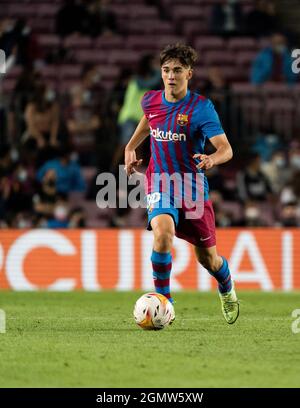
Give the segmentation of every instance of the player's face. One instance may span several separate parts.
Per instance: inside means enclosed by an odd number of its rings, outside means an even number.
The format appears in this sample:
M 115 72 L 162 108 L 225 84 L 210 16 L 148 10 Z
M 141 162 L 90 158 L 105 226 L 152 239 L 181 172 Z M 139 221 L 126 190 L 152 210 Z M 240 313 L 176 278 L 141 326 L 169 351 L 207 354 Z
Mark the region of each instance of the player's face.
M 168 93 L 175 95 L 179 94 L 187 89 L 188 84 L 188 80 L 192 77 L 192 69 L 183 65 L 179 61 L 175 59 L 176 60 L 171 60 L 167 61 L 163 64 L 161 68 L 162 74 L 162 78 L 164 83 L 165 89 Z

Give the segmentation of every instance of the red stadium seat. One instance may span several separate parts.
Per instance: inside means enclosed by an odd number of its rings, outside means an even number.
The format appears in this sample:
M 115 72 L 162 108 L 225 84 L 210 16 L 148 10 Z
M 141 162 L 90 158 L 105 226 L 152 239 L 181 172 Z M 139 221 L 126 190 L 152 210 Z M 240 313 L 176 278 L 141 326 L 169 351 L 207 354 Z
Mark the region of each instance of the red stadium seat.
M 4 14 L 4 11 L 7 16 L 20 17 L 27 18 L 36 16 L 37 12 L 36 9 L 36 5 L 32 4 L 28 4 L 10 3 L 7 7 L 3 8 L 1 6 L 2 12 L 1 14 Z
M 118 76 L 120 72 L 120 70 L 119 66 L 113 65 L 103 65 L 99 67 L 99 72 L 103 80 L 107 80 L 116 79 Z
M 6 78 L 1 82 L 1 90 L 4 94 L 6 93 L 10 94 L 14 90 L 16 83 L 16 78 L 10 78 L 12 79 Z
M 245 66 L 245 65 L 250 67 L 255 59 L 257 55 L 257 52 L 255 51 L 242 51 L 237 54 L 235 58 L 236 58 L 237 64 L 241 66 Z
M 147 6 L 143 4 L 133 4 L 135 5 L 127 4 L 120 4 L 116 5 L 110 6 L 110 10 L 111 10 L 115 13 L 117 17 L 133 19 L 138 19 L 140 18 L 145 19 L 150 18 L 148 19 L 159 18 L 159 16 L 158 9 L 154 6 Z
M 201 52 L 205 50 L 222 50 L 226 47 L 226 43 L 222 37 L 210 36 L 203 36 L 196 38 L 194 41 L 194 46 L 197 51 Z
M 98 37 L 93 41 L 92 46 L 93 47 L 100 49 L 106 49 L 110 50 L 115 49 L 124 49 L 126 42 L 125 38 L 121 36 L 117 36 L 115 35 L 113 36 L 102 36 Z
M 90 48 L 92 43 L 92 41 L 90 37 L 78 35 L 70 35 L 72 36 L 68 36 L 64 41 L 64 46 L 67 48 L 71 47 L 72 48 Z
M 141 20 L 137 21 L 133 20 L 131 21 L 125 20 L 123 21 L 125 28 L 124 28 L 128 34 L 147 34 L 153 35 L 154 32 L 160 33 L 162 35 L 170 35 L 174 34 L 174 26 L 170 21 L 152 20 L 149 19 L 145 20 Z
M 51 79 L 57 79 L 59 72 L 57 69 L 58 68 L 54 65 L 47 65 L 38 69 L 38 71 L 44 78 Z
M 276 97 L 288 97 L 291 95 L 291 91 L 292 87 L 286 84 L 280 83 L 267 83 L 262 85 L 262 90 L 267 96 Z
M 61 43 L 61 39 L 57 35 L 51 34 L 40 34 L 37 38 L 39 45 L 43 47 L 52 48 L 59 47 Z
M 50 18 L 32 18 L 28 20 L 28 24 L 33 30 L 34 31 L 40 34 L 46 33 L 53 34 L 55 30 L 55 24 L 54 19 Z
M 203 20 L 207 17 L 209 12 L 208 12 L 206 7 L 202 7 L 201 5 L 197 6 L 190 6 L 190 7 L 178 5 L 180 6 L 177 6 L 176 5 L 171 7 L 170 12 L 172 20 L 176 23 L 182 23 L 182 21 L 187 20 L 191 21 L 195 20 L 199 21 L 199 22 Z
M 257 51 L 259 48 L 259 42 L 256 40 L 252 38 L 248 37 L 240 37 L 236 38 L 230 38 L 228 41 L 227 45 L 230 50 L 237 51 L 235 50 L 242 51 L 253 51 L 253 50 Z
M 208 35 L 209 33 L 208 22 L 207 20 L 195 21 L 191 21 L 187 20 L 189 21 L 183 21 L 180 25 L 181 30 L 184 36 L 189 40 L 187 41 L 192 41 L 195 36 L 206 35 L 204 34 Z
M 38 16 L 47 17 L 55 17 L 55 16 L 58 11 L 60 7 L 59 5 L 51 3 L 44 3 L 36 6 L 36 13 Z
M 228 65 L 234 65 L 235 63 L 235 58 L 236 58 L 235 54 L 229 51 L 225 50 L 221 51 L 208 51 L 204 53 L 203 52 L 203 56 L 202 60 L 205 66 L 206 65 L 217 65 L 221 66 Z
M 71 78 L 71 77 L 75 78 L 79 78 L 81 74 L 82 68 L 83 67 L 79 64 L 73 64 L 71 65 L 67 64 L 69 65 L 64 65 L 60 66 L 60 75 L 65 78 Z
M 107 58 L 108 58 L 106 53 L 100 50 L 74 50 L 74 55 L 77 61 L 80 63 L 105 64 L 107 64 Z
M 108 62 L 108 63 L 112 64 L 129 65 L 134 65 L 139 61 L 140 57 L 140 53 L 136 52 L 137 51 L 123 50 L 112 50 L 111 52 L 107 54 Z

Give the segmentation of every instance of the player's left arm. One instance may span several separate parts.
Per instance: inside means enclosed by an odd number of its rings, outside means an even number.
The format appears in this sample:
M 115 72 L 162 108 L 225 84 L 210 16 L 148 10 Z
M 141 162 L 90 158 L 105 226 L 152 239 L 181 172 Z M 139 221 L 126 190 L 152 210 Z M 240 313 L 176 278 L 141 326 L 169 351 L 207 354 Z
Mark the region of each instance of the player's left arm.
M 224 132 L 223 133 L 209 138 L 210 141 L 216 149 L 214 153 L 209 155 L 203 154 L 195 154 L 192 158 L 197 158 L 201 160 L 201 161 L 196 167 L 199 169 L 207 170 L 211 168 L 216 165 L 224 163 L 230 160 L 233 156 L 233 152 L 230 144 Z

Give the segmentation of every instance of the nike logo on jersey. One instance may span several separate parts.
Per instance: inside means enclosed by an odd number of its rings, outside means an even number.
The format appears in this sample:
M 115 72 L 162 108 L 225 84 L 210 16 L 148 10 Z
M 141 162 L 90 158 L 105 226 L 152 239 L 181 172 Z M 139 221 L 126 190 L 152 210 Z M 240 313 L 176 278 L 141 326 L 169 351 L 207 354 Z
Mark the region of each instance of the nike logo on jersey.
M 209 239 L 210 238 L 212 237 L 210 236 L 206 238 L 200 238 L 201 241 L 205 241 Z
M 149 119 L 151 119 L 159 115 L 157 114 L 151 114 L 150 112 L 149 117 Z

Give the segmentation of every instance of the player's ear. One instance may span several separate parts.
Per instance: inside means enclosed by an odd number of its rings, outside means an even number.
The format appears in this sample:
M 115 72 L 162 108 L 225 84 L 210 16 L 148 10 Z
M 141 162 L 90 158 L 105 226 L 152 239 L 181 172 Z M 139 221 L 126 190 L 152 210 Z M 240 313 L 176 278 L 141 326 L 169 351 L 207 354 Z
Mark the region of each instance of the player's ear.
M 188 73 L 187 79 L 190 80 L 191 79 L 193 74 L 193 70 L 191 68 L 190 70 L 189 68 Z

